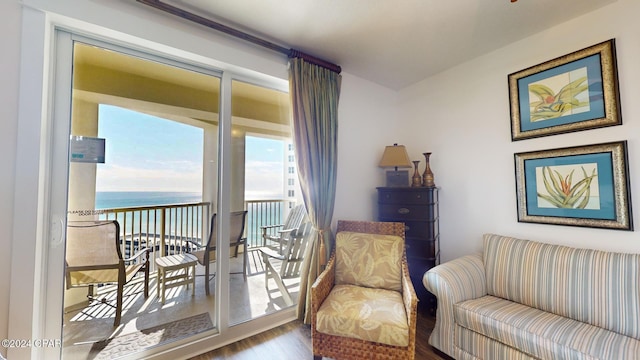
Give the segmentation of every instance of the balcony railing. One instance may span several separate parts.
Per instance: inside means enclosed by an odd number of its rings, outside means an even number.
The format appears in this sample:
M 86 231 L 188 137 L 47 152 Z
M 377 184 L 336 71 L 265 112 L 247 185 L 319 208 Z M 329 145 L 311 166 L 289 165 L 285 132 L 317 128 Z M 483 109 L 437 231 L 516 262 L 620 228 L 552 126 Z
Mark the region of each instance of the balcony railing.
M 208 222 L 210 210 L 210 203 L 206 202 L 157 206 L 105 209 L 101 210 L 100 219 L 111 220 L 117 220 L 120 225 L 120 236 L 123 255 L 127 257 L 143 248 L 151 248 L 151 257 L 150 262 L 155 266 L 155 258 L 172 254 L 176 254 L 188 251 L 194 246 L 191 242 L 201 244 L 208 233 Z
M 283 224 L 285 217 L 288 212 L 296 203 L 286 200 L 254 200 L 252 201 L 245 201 L 245 208 L 248 212 L 247 215 L 246 234 L 248 241 L 249 247 L 264 246 L 261 226 Z M 275 235 L 280 228 L 272 228 L 267 230 L 267 235 Z
M 151 265 L 155 268 L 155 261 L 157 257 L 185 252 L 193 249 L 193 243 L 204 244 L 209 231 L 210 207 L 210 202 L 184 204 L 107 209 L 99 210 L 99 218 L 103 220 L 117 220 L 120 225 L 121 232 L 120 236 L 123 255 L 127 257 L 143 248 L 151 248 Z M 261 226 L 282 224 L 286 214 L 296 204 L 286 200 L 256 200 L 245 202 L 245 208 L 248 212 L 245 232 L 249 247 L 263 246 L 263 240 Z M 278 229 L 269 229 L 269 235 L 275 235 Z

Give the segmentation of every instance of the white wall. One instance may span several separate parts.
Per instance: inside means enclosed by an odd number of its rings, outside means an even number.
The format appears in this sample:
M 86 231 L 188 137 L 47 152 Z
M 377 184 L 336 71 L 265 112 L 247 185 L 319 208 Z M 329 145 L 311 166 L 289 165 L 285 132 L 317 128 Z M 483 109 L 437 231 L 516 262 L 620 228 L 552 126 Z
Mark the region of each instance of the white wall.
M 336 197 L 333 221 L 342 220 L 374 220 L 377 214 L 376 204 L 377 198 L 376 187 L 385 185 L 384 169 L 377 168 L 385 147 L 394 143 L 402 144 L 405 138 L 401 136 L 402 120 L 396 109 L 396 92 L 357 77 L 343 74 L 338 117 L 338 167 Z
M 20 5 L 16 2 L 1 1 L 0 6 L 0 12 L 3 18 L 0 24 L 0 46 L 2 53 L 0 60 L 1 77 L 0 86 L 0 166 L 2 172 L 0 179 L 0 228 L 3 234 L 0 239 L 0 339 L 8 338 L 9 291 L 11 260 L 11 236 L 14 216 L 13 211 L 14 198 L 13 193 L 15 173 L 16 141 L 17 125 L 20 45 L 21 11 Z M 0 354 L 6 355 L 6 349 L 0 347 Z
M 403 136 L 413 159 L 422 159 L 422 152 L 432 150 L 431 163 L 437 185 L 441 187 L 441 244 L 443 261 L 480 250 L 482 233 L 489 232 L 554 243 L 636 253 L 640 252 L 640 238 L 636 232 L 551 225 L 517 223 L 514 154 L 518 152 L 591 144 L 628 139 L 632 203 L 636 208 L 634 222 L 639 228 L 640 198 L 640 103 L 640 62 L 639 22 L 640 4 L 637 0 L 620 0 L 613 4 L 513 44 L 422 81 L 401 91 L 398 111 L 406 121 Z M 509 74 L 606 40 L 616 38 L 623 125 L 527 140 L 511 142 L 509 102 L 507 78 Z M 437 48 L 432 54 L 437 57 Z

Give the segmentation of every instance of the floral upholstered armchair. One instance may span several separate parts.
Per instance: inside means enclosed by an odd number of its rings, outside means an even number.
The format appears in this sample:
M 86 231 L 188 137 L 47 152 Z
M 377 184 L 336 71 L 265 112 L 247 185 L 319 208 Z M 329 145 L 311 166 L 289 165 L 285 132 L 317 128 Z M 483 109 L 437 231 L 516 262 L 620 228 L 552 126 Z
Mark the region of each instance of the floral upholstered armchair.
M 414 359 L 417 303 L 417 298 L 409 276 L 404 244 L 404 223 L 347 221 L 339 221 L 335 247 L 327 267 L 312 286 L 312 337 L 314 358 L 328 357 L 342 359 Z

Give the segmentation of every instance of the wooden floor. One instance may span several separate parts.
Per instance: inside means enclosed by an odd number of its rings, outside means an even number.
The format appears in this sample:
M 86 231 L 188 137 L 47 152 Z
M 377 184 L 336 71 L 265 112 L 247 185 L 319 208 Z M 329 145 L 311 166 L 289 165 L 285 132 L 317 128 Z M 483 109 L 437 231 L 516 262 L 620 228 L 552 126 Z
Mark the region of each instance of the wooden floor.
M 294 321 L 271 330 L 237 342 L 216 350 L 211 351 L 192 358 L 191 360 L 219 360 L 223 359 L 238 360 L 252 360 L 256 359 L 265 360 L 275 359 L 280 360 L 295 360 L 312 359 L 311 331 L 309 326 L 298 321 Z M 418 314 L 418 318 L 416 334 L 416 360 L 446 360 L 450 358 L 434 349 L 428 344 L 428 338 L 435 324 L 435 318 L 425 315 Z

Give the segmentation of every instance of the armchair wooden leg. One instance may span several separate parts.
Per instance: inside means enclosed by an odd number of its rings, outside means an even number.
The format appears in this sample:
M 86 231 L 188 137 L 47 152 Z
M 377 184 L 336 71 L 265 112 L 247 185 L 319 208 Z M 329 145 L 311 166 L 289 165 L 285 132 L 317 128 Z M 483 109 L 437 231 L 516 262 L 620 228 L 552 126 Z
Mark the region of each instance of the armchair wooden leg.
M 267 290 L 268 292 L 268 281 L 270 276 L 269 271 L 270 271 L 268 265 L 267 267 L 268 260 L 267 255 L 263 253 L 263 263 L 265 267 L 265 271 L 264 269 L 265 275 L 265 287 Z
M 323 357 L 322 356 L 314 355 L 313 356 L 314 360 L 321 360 Z
M 284 301 L 287 306 L 293 305 L 293 301 L 280 275 L 273 266 L 269 260 L 267 255 L 263 253 L 263 260 L 265 268 L 265 287 L 269 292 L 268 282 L 271 277 L 275 282 L 282 295 Z

